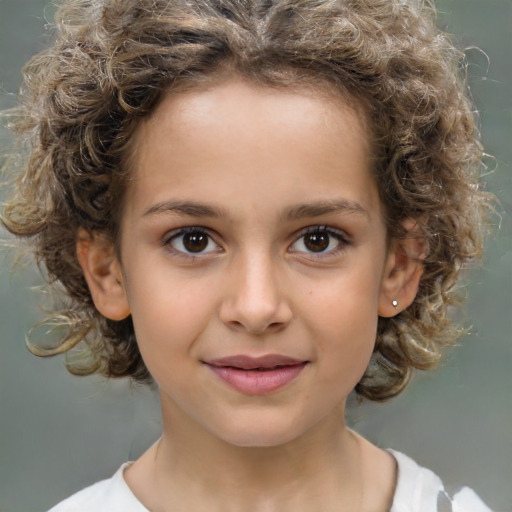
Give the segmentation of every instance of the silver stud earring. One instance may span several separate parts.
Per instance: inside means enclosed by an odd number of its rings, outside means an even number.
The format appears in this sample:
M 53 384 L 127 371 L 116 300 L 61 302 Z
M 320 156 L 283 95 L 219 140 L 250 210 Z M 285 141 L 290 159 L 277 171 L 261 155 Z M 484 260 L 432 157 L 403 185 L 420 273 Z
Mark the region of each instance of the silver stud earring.
M 398 306 L 398 302 L 397 300 L 393 300 L 392 303 L 393 306 L 396 310 Z

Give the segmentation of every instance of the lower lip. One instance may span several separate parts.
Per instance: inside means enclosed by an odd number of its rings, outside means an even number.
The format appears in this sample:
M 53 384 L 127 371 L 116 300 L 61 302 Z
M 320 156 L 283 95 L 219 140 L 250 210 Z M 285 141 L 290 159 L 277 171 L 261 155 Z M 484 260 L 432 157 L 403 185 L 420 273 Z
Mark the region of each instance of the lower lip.
M 249 395 L 261 395 L 273 392 L 285 386 L 299 375 L 307 363 L 304 362 L 299 364 L 280 367 L 267 370 L 247 370 L 230 367 L 208 365 L 212 371 L 231 387 L 240 392 Z

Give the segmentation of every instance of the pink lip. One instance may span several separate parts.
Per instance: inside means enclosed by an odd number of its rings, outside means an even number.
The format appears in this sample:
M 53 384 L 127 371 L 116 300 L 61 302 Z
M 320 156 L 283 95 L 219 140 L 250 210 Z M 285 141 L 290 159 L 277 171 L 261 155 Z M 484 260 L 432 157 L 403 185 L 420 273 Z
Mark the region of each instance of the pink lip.
M 238 391 L 250 395 L 260 395 L 275 391 L 283 387 L 299 375 L 308 362 L 280 355 L 272 354 L 255 358 L 244 355 L 239 355 L 217 359 L 206 362 L 209 368 L 227 384 Z

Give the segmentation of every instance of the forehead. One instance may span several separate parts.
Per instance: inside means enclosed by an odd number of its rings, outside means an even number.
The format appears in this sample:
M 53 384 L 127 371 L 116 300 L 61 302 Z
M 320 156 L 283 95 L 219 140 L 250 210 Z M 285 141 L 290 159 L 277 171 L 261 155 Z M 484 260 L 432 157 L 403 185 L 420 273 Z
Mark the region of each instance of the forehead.
M 292 85 L 276 86 L 254 83 L 235 74 L 224 73 L 210 78 L 207 82 L 180 86 L 169 91 L 152 114 L 141 123 L 138 132 L 150 129 L 152 125 L 160 123 L 171 114 L 176 122 L 198 121 L 202 124 L 209 121 L 208 114 L 214 114 L 225 123 L 228 119 L 237 120 L 236 113 L 242 116 L 252 116 L 244 119 L 255 124 L 262 121 L 269 122 L 278 119 L 284 120 L 293 112 L 297 119 L 304 118 L 304 113 L 310 116 L 315 113 L 333 123 L 341 115 L 351 112 L 358 120 L 358 127 L 370 134 L 368 118 L 362 101 L 335 87 L 326 81 L 316 81 L 301 79 Z
M 269 128 L 277 123 L 283 126 L 290 120 L 299 129 L 306 119 L 308 123 L 317 122 L 324 127 L 330 124 L 342 129 L 344 118 L 340 124 L 339 119 L 350 115 L 354 117 L 350 132 L 360 134 L 366 143 L 369 151 L 372 131 L 366 109 L 363 105 L 363 101 L 338 88 L 324 80 L 300 79 L 295 84 L 282 86 L 270 86 L 251 82 L 235 74 L 226 72 L 206 77 L 204 82 L 183 84 L 173 88 L 165 95 L 151 115 L 142 121 L 135 133 L 133 149 L 140 151 L 148 140 L 151 132 L 161 132 L 161 126 L 173 126 L 173 136 L 178 137 L 188 130 L 207 129 L 215 124 L 226 127 L 226 131 L 235 123 L 243 123 L 246 129 L 260 130 L 266 123 Z
M 206 88 L 167 94 L 150 118 L 141 123 L 135 137 L 132 156 L 132 177 L 127 196 L 128 201 L 151 191 L 151 201 L 163 200 L 170 194 L 200 195 L 209 191 L 201 185 L 207 182 L 212 186 L 221 182 L 228 187 L 224 190 L 216 190 L 217 196 L 228 202 L 233 202 L 233 193 L 251 187 L 254 193 L 278 200 L 273 191 L 281 190 L 281 200 L 292 199 L 293 193 L 306 195 L 314 183 L 317 195 L 328 196 L 337 185 L 353 183 L 345 193 L 355 196 L 349 200 L 369 203 L 374 199 L 375 185 L 371 171 L 372 163 L 371 141 L 364 111 L 361 106 L 334 95 L 324 87 L 313 88 L 309 86 L 279 89 L 253 85 L 237 78 Z

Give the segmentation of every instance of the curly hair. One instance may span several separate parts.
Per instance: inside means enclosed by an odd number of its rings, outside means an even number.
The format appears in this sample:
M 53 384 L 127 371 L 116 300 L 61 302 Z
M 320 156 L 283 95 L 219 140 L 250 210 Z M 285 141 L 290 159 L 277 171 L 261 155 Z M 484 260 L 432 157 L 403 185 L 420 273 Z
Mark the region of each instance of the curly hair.
M 452 343 L 461 334 L 447 312 L 460 298 L 456 286 L 460 271 L 480 256 L 488 196 L 479 186 L 482 151 L 471 102 L 468 97 L 463 74 L 464 56 L 436 26 L 435 10 L 431 1 L 413 0 L 64 0 L 57 11 L 55 37 L 52 47 L 33 57 L 24 70 L 24 83 L 12 127 L 28 149 L 2 220 L 8 231 L 27 240 L 49 283 L 62 289 L 65 297 L 53 318 L 69 328 L 55 348 L 30 347 L 38 355 L 52 355 L 85 346 L 88 359 L 66 363 L 74 374 L 100 373 L 112 377 L 130 376 L 139 382 L 151 379 L 138 349 L 130 317 L 117 323 L 101 316 L 95 308 L 76 255 L 77 234 L 80 226 L 90 233 L 102 232 L 116 242 L 124 192 L 129 175 L 127 159 L 133 134 L 141 120 L 152 113 L 163 95 L 178 88 L 198 85 L 225 69 L 257 84 L 282 88 L 303 82 L 327 85 L 363 105 L 372 128 L 377 156 L 374 171 L 385 210 L 389 237 L 402 237 L 401 220 L 418 219 L 429 250 L 415 303 L 392 318 L 380 318 L 374 352 L 365 374 L 355 389 L 360 396 L 379 401 L 399 394 L 408 382 L 413 369 L 432 369 L 439 360 L 442 346 Z

